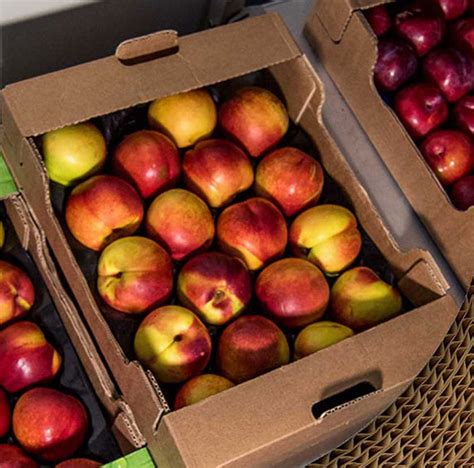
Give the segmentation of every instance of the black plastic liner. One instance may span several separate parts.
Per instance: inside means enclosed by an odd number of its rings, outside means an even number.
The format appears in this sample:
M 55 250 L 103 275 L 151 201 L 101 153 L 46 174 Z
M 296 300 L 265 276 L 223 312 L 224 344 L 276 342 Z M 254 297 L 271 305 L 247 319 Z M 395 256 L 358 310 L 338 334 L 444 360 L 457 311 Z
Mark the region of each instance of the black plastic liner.
M 36 296 L 34 305 L 27 315 L 19 320 L 28 320 L 38 324 L 48 340 L 60 353 L 63 360 L 60 372 L 53 382 L 40 385 L 54 388 L 76 397 L 83 403 L 87 410 L 89 418 L 89 430 L 84 444 L 77 453 L 69 458 L 80 457 L 90 458 L 103 463 L 112 461 L 122 456 L 114 437 L 109 427 L 103 411 L 70 340 L 58 313 L 50 297 L 47 289 L 32 259 L 21 246 L 12 226 L 7 217 L 4 205 L 0 202 L 0 218 L 4 222 L 6 234 L 5 245 L 0 251 L 0 259 L 7 261 L 17 266 L 27 273 L 34 285 Z M 0 443 L 13 443 L 17 446 L 12 432 L 0 440 Z M 9 394 L 12 411 L 16 401 L 25 391 L 15 394 Z M 40 465 L 45 467 L 51 465 Z

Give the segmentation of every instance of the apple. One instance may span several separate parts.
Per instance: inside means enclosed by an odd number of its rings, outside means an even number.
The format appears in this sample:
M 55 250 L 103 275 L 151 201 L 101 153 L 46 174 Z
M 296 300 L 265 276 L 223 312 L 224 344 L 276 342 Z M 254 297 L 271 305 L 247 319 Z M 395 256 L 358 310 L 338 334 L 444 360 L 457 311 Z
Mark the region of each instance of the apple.
M 13 411 L 13 429 L 15 437 L 23 448 L 27 451 L 38 456 L 44 460 L 52 462 L 61 460 L 70 456 L 81 446 L 84 441 L 88 427 L 88 417 L 85 409 L 81 402 L 76 398 L 54 389 L 50 388 L 37 387 L 26 392 L 18 400 Z
M 56 376 L 61 366 L 62 360 L 60 355 L 57 351 L 46 339 L 40 328 L 32 322 L 23 321 L 12 324 L 0 332 L 0 385 L 9 392 L 18 392 L 32 385 L 50 381 Z
M 38 464 L 24 453 L 23 450 L 16 446 L 9 444 L 0 444 L 0 468 L 39 468 Z
M 199 402 L 209 397 L 226 390 L 234 386 L 232 382 L 224 377 L 213 374 L 202 374 L 191 379 L 183 385 L 177 394 L 175 400 L 174 407 L 176 410 Z
M 459 129 L 464 131 L 474 137 L 474 94 L 470 94 L 463 97 L 457 102 L 453 112 L 455 121 Z
M 406 87 L 399 91 L 395 97 L 394 106 L 396 113 L 410 134 L 414 137 L 419 138 L 424 136 L 444 123 L 448 117 L 448 106 L 440 90 L 434 85 L 426 83 L 416 83 Z
M 159 381 L 166 383 L 179 383 L 199 374 L 205 369 L 209 361 L 211 353 L 211 338 L 205 326 L 194 313 L 184 307 L 169 305 L 157 309 L 149 314 L 140 325 L 135 335 L 134 346 L 137 357 L 141 362 L 152 370 Z
M 246 190 L 252 185 L 254 178 L 253 169 L 248 157 L 239 147 L 228 141 L 220 139 L 201 141 L 193 149 L 186 152 L 183 161 L 183 171 L 187 187 L 200 196 L 213 208 L 217 208 L 229 203 L 236 195 Z
M 25 316 L 33 305 L 35 300 L 35 291 L 32 282 L 25 272 L 6 261 L 0 260 L 0 326 L 5 324 L 12 320 Z
M 67 460 L 60 463 L 55 466 L 55 468 L 98 468 L 103 465 L 93 460 L 82 458 L 75 458 L 73 459 Z
M 251 198 L 246 201 L 229 206 L 219 216 L 217 224 L 217 234 L 218 242 L 222 250 L 230 255 L 234 255 L 244 260 L 250 270 L 256 270 L 283 254 L 287 243 L 287 228 L 285 220 L 279 210 L 269 201 L 263 198 Z
M 470 172 L 474 166 L 474 147 L 470 137 L 459 131 L 453 130 L 439 130 L 430 134 L 422 143 L 420 147 L 422 153 L 425 159 L 440 181 L 445 186 L 450 185 Z
M 331 315 L 334 320 L 356 331 L 364 330 L 396 316 L 401 312 L 402 304 L 401 296 L 397 289 L 384 282 L 374 271 L 366 267 L 357 267 L 343 273 L 336 281 L 331 289 Z
M 469 6 L 469 0 L 435 0 L 433 2 L 439 6 L 444 15 L 445 19 L 449 21 L 457 18 L 463 15 L 467 10 Z
M 5 231 L 4 224 L 0 219 L 0 249 L 4 246 L 5 240 Z
M 99 171 L 104 165 L 106 158 L 106 143 L 104 138 L 100 131 L 90 122 L 85 122 L 51 131 L 43 135 L 42 140 L 42 147 L 45 164 L 49 178 L 53 181 L 65 186 L 71 185 Z
M 473 206 L 474 206 L 474 175 L 465 176 L 454 183 L 451 190 L 451 197 L 452 201 L 456 208 L 462 210 L 466 210 Z
M 418 64 L 416 53 L 412 47 L 406 41 L 396 38 L 381 38 L 378 42 L 378 56 L 374 71 L 374 82 L 379 90 L 386 91 L 394 91 L 409 80 L 416 72 Z
M 219 113 L 219 123 L 224 131 L 243 145 L 252 157 L 258 157 L 267 150 L 274 146 L 281 140 L 288 130 L 289 120 L 287 111 L 283 103 L 272 93 L 266 89 L 258 87 L 247 87 L 239 90 L 229 99 L 222 104 Z
M 474 53 L 474 19 L 473 15 L 468 17 L 462 18 L 457 21 L 453 23 L 450 29 L 451 43 L 457 48 L 472 56 Z
M 219 339 L 217 354 L 217 365 L 223 375 L 233 382 L 240 383 L 251 379 L 288 363 L 289 359 L 289 348 L 287 340 L 282 331 L 269 319 L 256 315 L 247 315 L 241 317 L 226 327 Z
M 428 80 L 436 84 L 449 102 L 455 102 L 474 89 L 474 62 L 473 58 L 456 49 L 438 49 L 427 55 L 423 63 L 423 67 L 424 73 Z
M 435 11 L 430 11 L 421 4 L 415 4 L 407 9 L 397 14 L 394 21 L 397 34 L 411 43 L 420 57 L 425 55 L 431 50 L 442 42 L 445 32 L 445 22 L 442 16 L 438 15 Z
M 101 175 L 92 177 L 74 188 L 67 201 L 65 212 L 66 223 L 73 236 L 83 245 L 95 251 L 99 251 L 118 238 L 133 234 L 141 224 L 143 217 L 143 205 L 135 189 L 127 182 L 117 177 L 108 175 Z
M 210 252 L 198 255 L 189 260 L 180 271 L 177 282 L 177 289 L 178 297 L 182 304 L 194 311 L 204 322 L 213 325 L 223 325 L 241 313 L 249 304 L 252 293 L 252 282 L 248 271 L 244 263 L 240 259 L 216 252 Z
M 114 172 L 134 185 L 143 198 L 149 198 L 164 190 L 172 187 L 176 184 L 180 174 L 180 159 L 175 145 L 168 137 L 161 133 L 151 130 L 140 130 L 129 135 L 121 142 L 114 153 L 112 163 Z
M 306 259 L 317 266 L 327 275 L 336 275 L 348 267 L 357 257 L 361 249 L 362 241 L 355 216 L 347 209 L 338 205 L 325 204 L 317 206 L 309 209 L 300 214 L 293 222 L 290 228 L 289 238 L 293 253 L 298 257 Z
M 316 204 L 322 193 L 324 181 L 323 167 L 314 158 L 296 148 L 285 147 L 276 150 L 263 158 L 257 168 L 255 186 L 256 191 L 260 196 L 268 198 L 281 208 L 285 215 L 289 217 L 309 206 Z
M 148 121 L 150 126 L 155 129 L 162 131 L 172 138 L 178 147 L 182 148 L 190 146 L 194 144 L 198 141 L 209 137 L 215 128 L 217 121 L 217 113 L 215 104 L 211 96 L 207 90 L 203 89 L 197 89 L 157 99 L 150 104 L 148 111 Z
M 146 224 L 148 235 L 167 248 L 173 260 L 182 260 L 193 253 L 208 248 L 212 242 L 215 231 L 214 222 L 210 211 L 206 204 L 196 195 L 186 190 L 180 189 L 173 189 L 159 195 L 151 204 L 146 215 Z
M 0 387 L 0 438 L 4 437 L 9 431 L 10 427 L 11 419 L 11 415 L 10 404 L 7 396 L 4 391 Z
M 103 300 L 114 309 L 127 313 L 141 313 L 151 308 L 163 304 L 171 295 L 173 284 L 173 275 L 171 259 L 166 251 L 154 241 L 144 237 L 135 236 L 119 239 L 106 247 L 99 258 L 97 272 L 98 276 L 97 283 L 98 291 Z
M 294 358 L 297 360 L 314 353 L 320 350 L 328 347 L 354 335 L 354 332 L 347 326 L 337 323 L 329 321 L 321 321 L 309 325 L 299 332 L 295 341 L 295 351 Z
M 392 22 L 391 18 L 385 5 L 380 5 L 369 9 L 364 12 L 366 18 L 372 29 L 375 34 L 379 37 L 383 35 L 391 28 Z
M 275 262 L 265 268 L 258 277 L 256 283 L 256 296 L 259 302 L 270 318 L 280 324 L 289 328 L 299 328 L 317 320 L 321 319 L 328 305 L 330 292 L 328 284 L 322 272 L 315 266 L 306 260 L 294 258 L 286 258 Z

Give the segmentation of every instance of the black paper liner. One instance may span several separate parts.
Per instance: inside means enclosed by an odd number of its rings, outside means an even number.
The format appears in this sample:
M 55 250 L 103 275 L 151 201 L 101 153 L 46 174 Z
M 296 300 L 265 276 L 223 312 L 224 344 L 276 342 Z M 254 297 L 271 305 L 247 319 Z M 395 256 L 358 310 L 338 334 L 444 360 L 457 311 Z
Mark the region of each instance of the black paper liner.
M 78 398 L 84 405 L 87 410 L 89 418 L 89 428 L 84 445 L 72 457 L 85 457 L 104 463 L 112 461 L 122 456 L 115 439 L 109 427 L 103 411 L 87 376 L 77 355 L 45 285 L 32 259 L 22 247 L 7 217 L 4 205 L 0 202 L 0 218 L 5 226 L 6 237 L 4 246 L 0 251 L 0 259 L 7 261 L 17 266 L 27 273 L 34 285 L 36 296 L 34 305 L 25 318 L 16 321 L 25 320 L 34 322 L 41 328 L 47 339 L 60 353 L 63 360 L 61 370 L 52 383 L 38 385 L 54 388 Z M 12 443 L 18 445 L 11 431 L 5 437 L 0 439 L 0 443 Z M 8 395 L 12 410 L 16 401 L 26 390 L 13 394 Z M 40 463 L 41 460 L 29 455 Z M 42 467 L 55 466 L 42 464 Z

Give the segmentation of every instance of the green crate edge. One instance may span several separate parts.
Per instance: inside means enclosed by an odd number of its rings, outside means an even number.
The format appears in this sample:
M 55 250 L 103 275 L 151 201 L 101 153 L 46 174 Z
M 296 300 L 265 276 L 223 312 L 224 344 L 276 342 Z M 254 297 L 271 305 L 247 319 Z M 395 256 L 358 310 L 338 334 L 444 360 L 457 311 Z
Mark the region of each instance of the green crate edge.
M 130 454 L 105 465 L 101 465 L 105 468 L 155 468 L 155 465 L 147 449 L 148 448 L 142 448 Z

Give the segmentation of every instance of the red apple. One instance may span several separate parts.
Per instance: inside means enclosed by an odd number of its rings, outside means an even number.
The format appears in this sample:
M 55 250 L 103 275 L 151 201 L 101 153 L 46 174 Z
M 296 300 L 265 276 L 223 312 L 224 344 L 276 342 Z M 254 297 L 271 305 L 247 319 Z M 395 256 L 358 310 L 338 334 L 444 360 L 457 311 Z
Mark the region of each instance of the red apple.
M 225 209 L 219 217 L 217 225 L 217 237 L 221 249 L 231 255 L 235 255 L 244 260 L 250 270 L 256 270 L 283 254 L 287 243 L 287 228 L 285 220 L 279 210 L 270 202 L 263 198 L 252 198 L 243 202 L 232 205 Z
M 0 326 L 5 324 L 14 319 L 22 317 L 27 313 L 34 303 L 35 299 L 35 291 L 32 283 L 29 277 L 19 268 L 5 261 L 0 261 Z
M 15 323 L 0 332 L 0 385 L 9 392 L 16 392 L 24 389 L 32 385 L 50 381 L 54 378 L 60 369 L 62 360 L 60 355 L 46 339 L 40 328 L 32 322 L 23 321 Z
M 457 102 L 453 112 L 455 121 L 459 129 L 463 130 L 467 133 L 474 137 L 474 94 L 470 94 L 465 96 Z
M 449 102 L 454 102 L 474 89 L 474 63 L 473 58 L 455 49 L 439 49 L 430 53 L 425 59 L 423 65 L 424 73 L 428 80 L 437 85 Z
M 0 438 L 4 437 L 8 433 L 10 428 L 11 418 L 11 413 L 9 401 L 7 396 L 4 391 L 0 387 Z
M 397 89 L 411 78 L 416 72 L 418 63 L 416 54 L 412 47 L 406 42 L 397 38 L 381 38 L 378 43 L 378 56 L 374 71 L 374 81 L 378 89 L 386 91 L 393 91 Z
M 55 466 L 55 468 L 98 468 L 103 465 L 93 460 L 82 458 L 75 458 L 73 459 L 67 460 L 60 463 Z
M 438 5 L 443 13 L 447 21 L 452 20 L 461 16 L 466 12 L 469 6 L 469 0 L 434 0 L 434 3 Z
M 422 56 L 426 54 L 431 50 L 442 42 L 445 32 L 445 22 L 443 18 L 435 12 L 431 11 L 421 4 L 415 4 L 407 9 L 397 14 L 395 18 L 395 28 L 399 36 L 403 37 L 413 45 L 416 51 L 418 56 Z
M 214 325 L 222 325 L 238 315 L 245 309 L 250 301 L 252 292 L 252 282 L 248 271 L 245 265 L 240 259 L 216 252 L 209 252 L 195 256 L 185 264 L 179 274 L 177 285 L 178 296 L 181 302 L 199 315 L 204 322 Z
M 322 272 L 315 266 L 306 260 L 294 258 L 287 258 L 278 261 L 265 268 L 260 274 L 256 282 L 256 296 L 262 306 L 269 316 L 280 324 L 290 328 L 302 327 L 322 318 L 329 301 L 329 286 Z
M 418 138 L 425 136 L 431 131 L 443 124 L 446 120 L 448 116 L 448 106 L 442 94 L 437 87 L 431 84 L 421 83 L 417 83 L 408 86 L 397 93 L 395 99 L 394 106 L 396 113 L 411 135 Z
M 451 192 L 451 198 L 453 203 L 458 209 L 462 210 L 466 210 L 473 206 L 474 206 L 474 175 L 469 175 L 460 179 L 453 184 Z
M 227 204 L 239 193 L 246 190 L 252 185 L 254 177 L 252 166 L 246 154 L 236 145 L 228 141 L 220 139 L 199 142 L 193 149 L 186 152 L 183 162 L 183 171 L 188 188 L 199 195 L 212 207 L 216 208 Z
M 248 87 L 239 90 L 229 99 L 222 104 L 219 114 L 219 122 L 224 131 L 243 145 L 252 157 L 258 157 L 264 152 L 277 144 L 287 132 L 289 124 L 289 118 L 285 106 L 275 95 L 266 89 L 257 87 Z
M 141 130 L 127 136 L 119 145 L 114 153 L 112 163 L 114 171 L 134 185 L 144 199 L 155 195 L 159 192 L 172 187 L 176 184 L 180 173 L 180 162 L 177 149 L 173 142 L 164 134 L 151 130 Z
M 13 445 L 7 444 L 0 444 L 0 468 L 39 468 L 38 464 L 24 453 L 19 447 Z
M 115 309 L 127 313 L 140 313 L 162 304 L 170 297 L 173 286 L 173 276 L 171 259 L 165 250 L 153 240 L 137 236 L 121 238 L 108 245 L 99 257 L 97 272 L 98 276 L 97 285 L 99 294 L 105 302 Z
M 118 238 L 133 234 L 138 228 L 143 218 L 143 206 L 138 194 L 131 185 L 118 177 L 106 175 L 101 175 L 93 177 L 78 185 L 72 192 L 67 201 L 65 213 L 66 222 L 73 236 L 80 242 L 88 248 L 99 251 Z
M 464 51 L 467 55 L 468 54 L 474 55 L 474 16 L 469 16 L 471 17 L 462 18 L 451 25 L 450 31 L 451 43 L 457 48 Z
M 257 315 L 248 315 L 239 318 L 225 329 L 219 339 L 217 355 L 218 366 L 223 375 L 233 382 L 240 383 L 277 368 L 289 362 L 289 348 L 287 340 L 284 334 L 272 321 Z
M 296 148 L 285 147 L 274 151 L 263 158 L 257 167 L 255 189 L 258 194 L 271 200 L 280 207 L 286 216 L 290 217 L 305 208 L 316 203 L 319 199 L 323 190 L 324 176 L 322 167 L 314 158 Z
M 387 32 L 391 27 L 391 19 L 389 15 L 388 11 L 385 5 L 380 5 L 369 9 L 365 11 L 365 16 L 373 31 L 377 36 L 381 36 Z
M 442 184 L 446 186 L 451 184 L 469 173 L 474 166 L 474 147 L 470 138 L 462 132 L 453 130 L 440 130 L 432 133 L 423 141 L 420 147 L 422 154 L 429 165 L 435 173 Z
M 15 405 L 13 413 L 13 430 L 16 438 L 22 447 L 27 451 L 38 456 L 47 461 L 54 462 L 71 456 L 83 443 L 88 427 L 88 416 L 81 402 L 75 398 L 55 389 L 38 387 L 31 390 L 22 395 Z
M 166 247 L 172 258 L 180 261 L 198 250 L 207 249 L 212 242 L 215 230 L 213 218 L 207 205 L 196 195 L 191 192 L 181 189 L 173 189 L 159 195 L 152 203 L 147 212 L 146 219 L 147 231 L 150 236 Z

